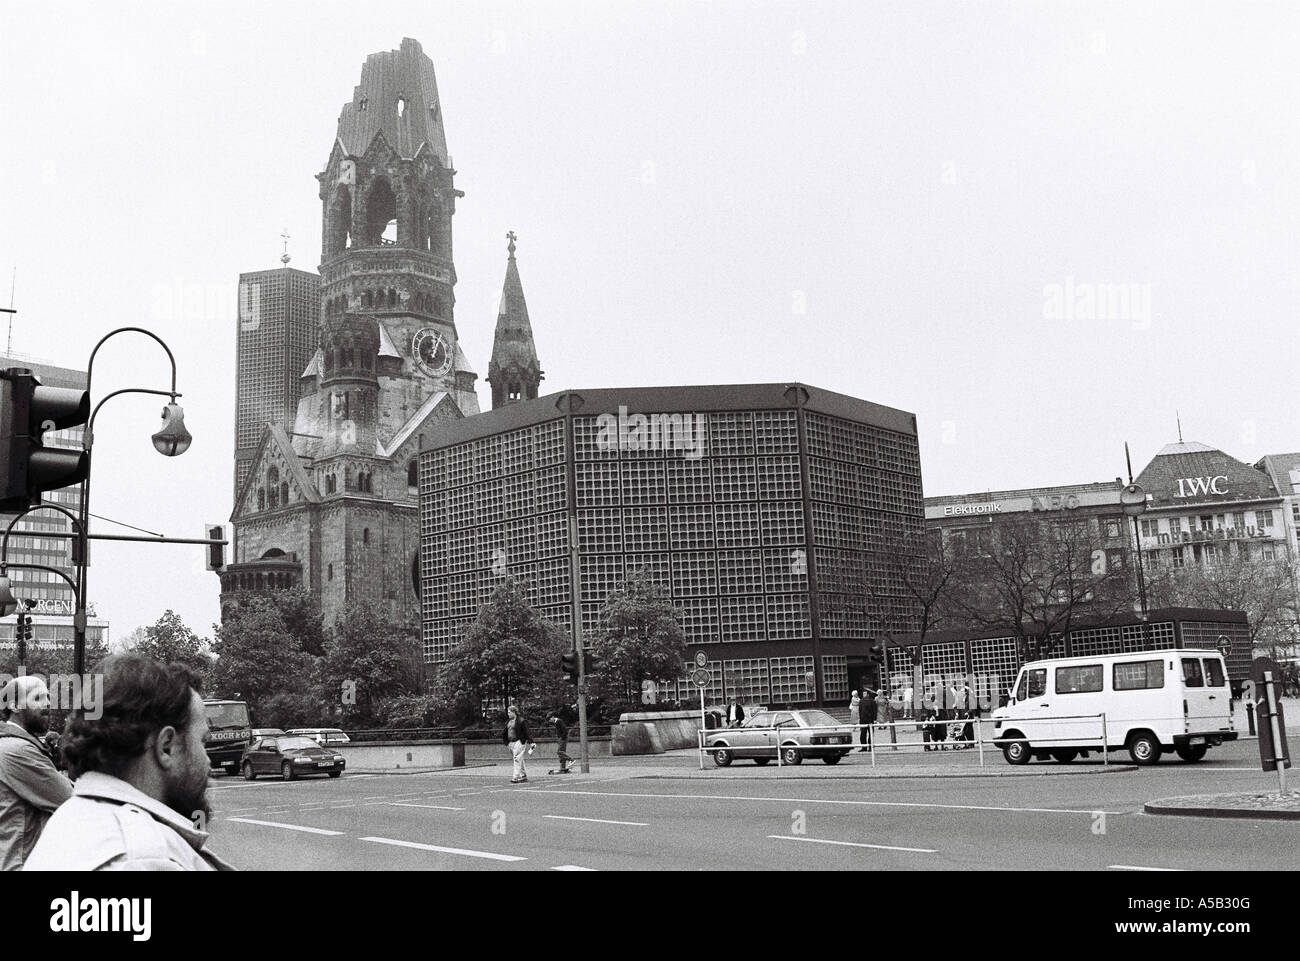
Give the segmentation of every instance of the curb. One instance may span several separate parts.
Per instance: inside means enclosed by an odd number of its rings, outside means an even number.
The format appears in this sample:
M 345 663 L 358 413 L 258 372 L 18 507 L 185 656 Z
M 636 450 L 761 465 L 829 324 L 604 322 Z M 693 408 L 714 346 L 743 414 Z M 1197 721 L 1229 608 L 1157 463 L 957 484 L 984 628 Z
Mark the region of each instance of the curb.
M 1300 810 L 1284 811 L 1274 811 L 1258 809 L 1243 809 L 1220 807 L 1193 807 L 1164 804 L 1160 801 L 1144 803 L 1143 808 L 1144 812 L 1152 815 L 1198 817 L 1224 819 L 1275 820 L 1291 821 L 1300 820 Z
M 464 770 L 472 768 L 495 767 L 495 763 L 475 763 L 449 767 L 416 767 L 405 769 L 347 769 L 344 774 L 364 774 L 377 776 L 392 775 L 410 775 Z
M 782 774 L 765 774 L 766 779 L 795 780 L 809 781 L 814 780 L 913 779 L 994 778 L 1017 777 L 1059 777 L 1075 775 L 1118 773 L 1130 773 L 1138 770 L 1138 765 L 1109 765 L 1091 770 L 1077 769 L 1047 772 L 1007 771 L 951 773 L 946 772 L 914 773 L 875 772 L 871 773 L 818 775 L 806 777 Z M 692 774 L 651 774 L 637 775 L 632 779 L 678 780 L 697 780 L 704 779 L 725 781 L 742 779 L 744 775 L 722 775 L 706 771 Z

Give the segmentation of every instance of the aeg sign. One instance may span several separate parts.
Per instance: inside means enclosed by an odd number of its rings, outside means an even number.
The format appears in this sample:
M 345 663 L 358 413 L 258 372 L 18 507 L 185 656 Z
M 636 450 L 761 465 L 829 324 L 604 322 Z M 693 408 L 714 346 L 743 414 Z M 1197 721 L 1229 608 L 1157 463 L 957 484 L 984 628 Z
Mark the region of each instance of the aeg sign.
M 1217 495 L 1225 495 L 1229 492 L 1220 484 L 1228 480 L 1227 475 L 1218 475 L 1213 477 L 1183 478 L 1178 479 L 1178 493 L 1174 496 L 1182 498 L 1212 494 Z

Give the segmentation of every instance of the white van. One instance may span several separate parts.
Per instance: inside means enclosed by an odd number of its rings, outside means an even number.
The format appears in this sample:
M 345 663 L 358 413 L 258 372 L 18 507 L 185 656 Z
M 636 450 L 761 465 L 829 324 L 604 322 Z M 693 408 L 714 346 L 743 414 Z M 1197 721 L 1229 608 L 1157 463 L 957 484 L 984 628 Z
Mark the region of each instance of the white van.
M 1165 750 L 1174 750 L 1184 762 L 1201 761 L 1209 747 L 1238 737 L 1233 729 L 1231 693 L 1222 654 L 1214 650 L 1170 649 L 1113 655 L 1048 659 L 1028 663 L 1021 669 L 1007 706 L 993 711 L 994 734 L 1009 764 L 1025 764 L 1035 757 L 1066 763 L 1089 751 L 1127 749 L 1135 764 L 1155 764 Z

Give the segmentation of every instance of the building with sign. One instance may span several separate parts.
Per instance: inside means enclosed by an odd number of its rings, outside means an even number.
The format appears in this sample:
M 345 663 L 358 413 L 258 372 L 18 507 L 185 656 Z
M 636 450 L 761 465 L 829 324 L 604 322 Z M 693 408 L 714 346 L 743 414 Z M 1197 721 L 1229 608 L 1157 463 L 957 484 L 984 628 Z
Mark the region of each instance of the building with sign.
M 632 572 L 643 571 L 674 600 L 688 641 L 687 656 L 702 652 L 711 677 L 707 696 L 715 702 L 734 695 L 749 703 L 821 703 L 847 700 L 852 672 L 862 673 L 871 641 L 890 630 L 915 630 L 913 610 L 904 592 L 898 566 L 924 551 L 924 514 L 915 418 L 912 414 L 805 385 L 764 385 L 582 390 L 528 399 L 445 425 L 431 437 L 420 459 L 421 593 L 425 660 L 439 664 L 497 586 L 509 575 L 526 584 L 531 604 L 568 633 L 580 622 L 588 637 L 599 631 L 603 602 Z M 694 700 L 693 663 L 686 662 L 681 675 L 658 687 L 660 699 Z M 571 529 L 575 536 L 577 578 L 572 577 Z
M 1124 485 L 1119 478 L 1112 482 L 1107 482 L 931 497 L 925 499 L 926 530 L 931 538 L 941 538 L 944 545 L 964 545 L 978 551 L 989 547 L 991 526 L 1003 518 L 1037 518 L 1082 521 L 1107 555 L 1108 565 L 1125 565 L 1133 543 L 1132 528 L 1120 507 L 1120 494 Z
M 1300 558 L 1300 453 L 1266 455 L 1253 466 L 1268 476 L 1282 500 L 1282 518 L 1286 529 L 1290 555 L 1294 558 Z
M 1147 495 L 1147 510 L 1139 521 L 1144 560 L 1155 567 L 1210 563 L 1238 554 L 1267 561 L 1287 558 L 1294 542 L 1287 504 L 1268 469 L 1257 469 L 1207 445 L 1195 442 L 1180 442 L 1164 446 L 1135 480 Z
M 72 591 L 63 580 L 48 572 L 11 568 L 9 574 L 15 596 L 34 605 L 31 609 L 34 645 L 41 649 L 72 648 L 74 641 L 73 617 L 75 602 Z M 39 564 L 65 571 L 75 579 L 71 548 L 71 520 L 56 511 L 36 511 L 17 521 L 9 538 L 6 558 L 9 562 Z M 60 367 L 19 355 L 0 357 L 0 368 L 22 367 L 30 369 L 44 386 L 85 390 L 87 381 L 86 372 Z M 42 502 L 60 506 L 76 514 L 80 503 L 80 485 L 44 492 Z M 50 446 L 81 449 L 84 428 L 78 427 L 46 432 L 45 443 Z M 87 643 L 109 642 L 109 625 L 105 620 L 95 617 L 92 605 L 88 605 Z M 0 651 L 15 648 L 15 615 L 0 620 Z M 0 514 L 1 532 L 13 520 L 14 514 Z

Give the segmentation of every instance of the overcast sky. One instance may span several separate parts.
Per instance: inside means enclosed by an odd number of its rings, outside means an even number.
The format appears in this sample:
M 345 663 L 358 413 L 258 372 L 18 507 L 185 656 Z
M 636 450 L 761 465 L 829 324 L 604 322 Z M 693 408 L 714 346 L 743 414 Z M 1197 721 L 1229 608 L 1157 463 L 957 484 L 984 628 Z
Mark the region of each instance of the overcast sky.
M 237 274 L 276 266 L 287 226 L 293 265 L 315 271 L 320 252 L 319 173 L 366 56 L 416 37 L 434 62 L 461 199 L 454 222 L 458 336 L 484 378 L 511 228 L 519 234 L 519 265 L 549 392 L 574 387 L 802 381 L 917 413 L 927 495 L 1114 479 L 1124 471 L 1123 441 L 1133 446 L 1135 474 L 1177 431 L 1243 459 L 1300 448 L 1297 379 L 1298 108 L 1296 3 L 706 2 L 395 3 L 35 4 L 0 0 L 0 303 L 8 304 L 11 269 L 18 268 L 13 349 L 82 368 L 95 340 L 113 327 L 137 323 L 157 331 L 175 351 L 193 449 L 174 461 L 152 452 L 159 400 L 117 398 L 99 417 L 91 511 L 161 533 L 190 537 L 231 512 Z M 197 548 L 101 543 L 94 549 L 90 594 L 118 638 L 171 607 L 203 635 L 218 618 L 218 583 Z M 140 335 L 121 335 L 96 359 L 94 398 L 121 386 L 167 386 L 165 355 Z

